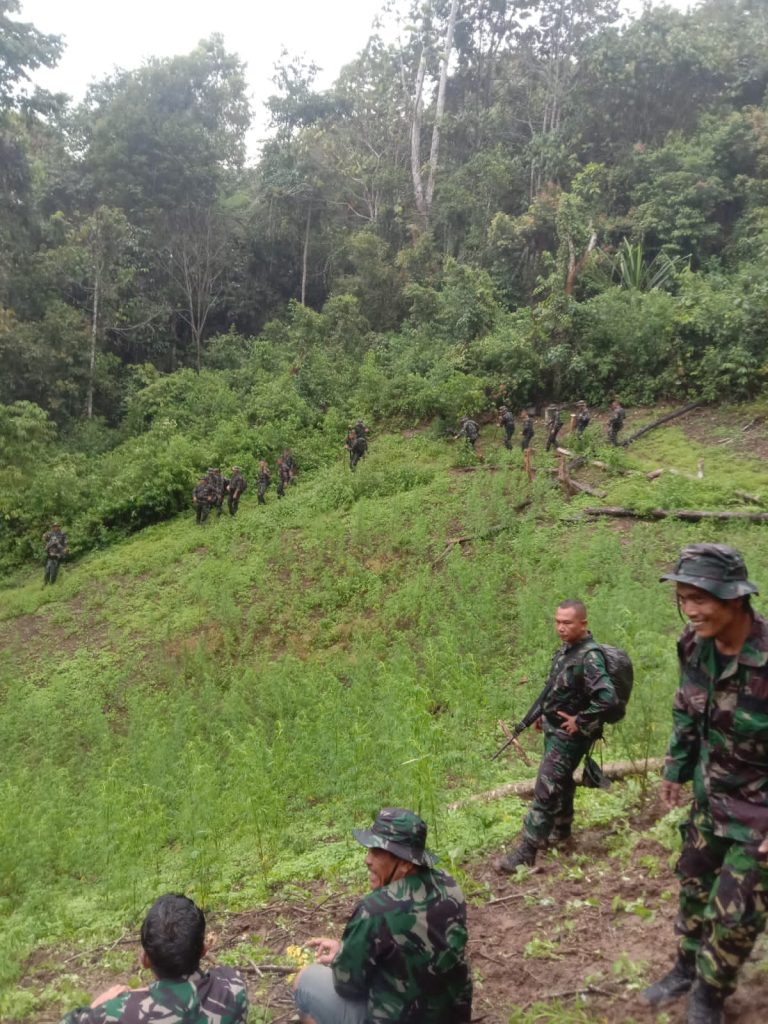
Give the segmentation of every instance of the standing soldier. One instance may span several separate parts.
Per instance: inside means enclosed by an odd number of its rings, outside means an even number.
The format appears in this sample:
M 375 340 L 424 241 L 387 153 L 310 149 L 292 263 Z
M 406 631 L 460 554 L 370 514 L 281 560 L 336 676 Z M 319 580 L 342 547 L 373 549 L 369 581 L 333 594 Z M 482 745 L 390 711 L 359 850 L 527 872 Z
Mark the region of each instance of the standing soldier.
M 232 470 L 232 474 L 227 483 L 227 499 L 229 512 L 232 517 L 237 513 L 240 498 L 247 488 L 247 483 L 239 467 L 233 465 Z
M 670 972 L 643 992 L 644 1000 L 655 1008 L 692 991 L 687 1017 L 688 1024 L 723 1024 L 725 999 L 735 990 L 737 975 L 766 924 L 768 905 L 768 621 L 751 608 L 751 595 L 758 593 L 740 553 L 729 546 L 706 543 L 684 547 L 674 571 L 660 578 L 676 583 L 677 606 L 689 621 L 677 644 L 680 675 L 672 710 L 673 728 L 661 784 L 661 796 L 668 810 L 686 803 L 682 785 L 692 780 L 693 799 L 683 831 L 683 846 L 675 871 L 680 881 L 677 960 Z
M 214 469 L 212 478 L 213 504 L 217 510 L 218 517 L 221 517 L 223 510 L 223 505 L 229 481 L 222 476 L 221 469 L 217 467 Z
M 46 554 L 46 559 L 44 575 L 44 585 L 55 583 L 58 573 L 60 560 L 68 553 L 68 544 L 66 535 L 62 531 L 59 523 L 53 523 L 49 531 L 45 533 L 43 538 Z
M 213 500 L 213 491 L 209 476 L 205 476 L 199 480 L 192 493 L 192 501 L 196 511 L 196 524 L 203 525 L 208 517 Z
M 365 434 L 357 434 L 354 429 L 350 429 L 345 443 L 345 447 L 349 453 L 350 469 L 354 472 L 359 461 L 366 455 L 368 446 Z
M 259 464 L 259 471 L 257 481 L 258 504 L 262 505 L 266 505 L 265 496 L 266 492 L 271 482 L 271 476 L 267 462 L 262 459 Z
M 609 442 L 616 447 L 618 443 L 617 437 L 625 422 L 626 414 L 618 399 L 614 399 L 611 405 L 611 415 L 608 424 L 609 432 L 608 436 Z
M 577 410 L 575 416 L 575 427 L 577 436 L 581 437 L 589 424 L 591 417 L 585 401 L 581 400 L 577 404 Z
M 465 437 L 467 442 L 474 450 L 479 434 L 479 429 L 477 423 L 472 419 L 466 416 L 461 419 L 461 428 L 456 437 Z
M 297 466 L 296 461 L 290 448 L 286 448 L 283 453 L 283 462 L 288 469 L 289 473 L 289 480 L 290 484 L 295 484 L 297 475 Z
M 534 429 L 533 420 L 528 410 L 524 410 L 522 416 L 521 441 L 521 451 L 526 452 L 530 447 L 531 442 L 534 435 Z
M 552 447 L 557 445 L 557 436 L 562 426 L 562 419 L 559 407 L 556 405 L 549 405 L 546 410 L 545 425 L 547 429 L 547 438 L 545 450 L 548 451 Z
M 515 423 L 513 414 L 508 409 L 506 405 L 501 405 L 499 412 L 499 425 L 503 426 L 505 433 L 504 445 L 510 451 L 512 447 L 511 440 L 515 430 Z
M 369 430 L 362 420 L 363 419 L 359 419 L 355 424 L 353 429 L 356 437 L 361 438 L 361 437 L 367 439 L 369 434 Z
M 290 471 L 286 463 L 284 458 L 278 458 L 277 463 L 278 480 L 277 485 L 277 494 L 278 498 L 282 498 L 285 493 L 285 486 L 290 483 Z

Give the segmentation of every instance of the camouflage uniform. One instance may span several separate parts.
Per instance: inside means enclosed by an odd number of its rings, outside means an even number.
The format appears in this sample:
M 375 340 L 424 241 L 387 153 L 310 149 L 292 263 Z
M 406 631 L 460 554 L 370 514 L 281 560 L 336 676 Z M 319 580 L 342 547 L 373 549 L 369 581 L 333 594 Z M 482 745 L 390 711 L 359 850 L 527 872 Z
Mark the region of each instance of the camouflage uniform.
M 214 498 L 214 494 L 208 477 L 200 480 L 193 490 L 192 495 L 192 499 L 196 512 L 196 521 L 198 525 L 204 524 L 208 517 Z
M 247 483 L 242 473 L 238 467 L 233 467 L 232 475 L 227 482 L 226 488 L 227 492 L 227 502 L 230 515 L 234 516 L 238 510 L 240 497 L 247 489 Z
M 615 402 L 613 406 L 612 413 L 608 423 L 609 433 L 608 438 L 610 443 L 615 446 L 618 445 L 618 432 L 622 429 L 627 414 L 619 402 Z
M 473 419 L 465 417 L 461 422 L 461 429 L 456 437 L 465 437 L 469 445 L 474 449 L 477 440 L 479 435 L 479 429 L 477 424 Z
M 526 451 L 530 446 L 531 441 L 534 435 L 534 427 L 532 418 L 530 415 L 526 415 L 523 420 L 522 426 L 521 445 L 521 450 Z
M 217 508 L 218 516 L 222 515 L 224 499 L 227 487 L 229 481 L 222 476 L 220 469 L 209 471 L 208 480 L 211 492 L 210 506 Z
M 356 437 L 361 438 L 368 438 L 369 430 L 362 420 L 358 420 L 354 426 L 354 432 Z
M 368 444 L 365 435 L 356 434 L 354 430 L 350 432 L 345 443 L 345 448 L 349 451 L 350 467 L 351 471 L 355 471 L 358 463 L 367 453 Z
M 589 424 L 591 419 L 588 409 L 585 402 L 579 402 L 577 405 L 577 410 L 575 418 L 575 427 L 577 436 L 581 437 Z
M 156 1021 L 165 1024 L 239 1024 L 246 1021 L 248 1012 L 248 1001 L 245 983 L 237 970 L 227 967 L 217 967 L 206 973 L 197 971 L 186 978 L 177 980 L 157 979 L 146 988 L 125 992 L 95 1007 L 86 1007 L 73 1010 L 63 1018 L 61 1024 L 151 1024 Z
M 44 575 L 44 584 L 55 583 L 58 573 L 60 561 L 67 554 L 67 536 L 59 529 L 55 527 L 45 533 L 43 539 L 46 552 L 46 559 Z
M 258 503 L 262 505 L 266 504 L 265 497 L 266 492 L 271 482 L 271 475 L 267 466 L 264 463 L 260 468 L 257 480 L 257 485 Z
M 289 472 L 289 480 L 290 484 L 295 484 L 297 475 L 297 463 L 290 449 L 285 449 L 283 453 L 283 462 Z
M 562 645 L 553 657 L 548 681 L 553 683 L 544 701 L 542 719 L 545 747 L 536 780 L 533 802 L 523 824 L 524 840 L 537 849 L 544 847 L 552 833 L 559 839 L 570 835 L 573 821 L 575 785 L 573 773 L 596 739 L 602 736 L 604 716 L 619 703 L 613 682 L 607 672 L 603 654 L 589 632 L 585 638 L 572 645 Z M 562 729 L 561 711 L 577 716 L 578 733 L 570 735 Z
M 548 406 L 545 423 L 547 430 L 547 439 L 545 451 L 549 451 L 552 446 L 556 446 L 557 442 L 557 436 L 562 426 L 562 419 L 560 411 L 557 406 Z
M 286 464 L 284 459 L 278 459 L 277 464 L 278 475 L 277 492 L 278 498 L 282 498 L 285 493 L 285 487 L 289 484 L 291 480 L 289 467 Z
M 377 888 L 360 901 L 345 927 L 341 947 L 330 968 L 314 965 L 307 969 L 306 982 L 310 989 L 330 971 L 336 1002 L 331 1006 L 308 1002 L 300 981 L 295 998 L 300 1011 L 311 1014 L 318 1024 L 345 1019 L 371 1024 L 465 1024 L 471 1019 L 472 981 L 465 955 L 467 938 L 465 901 L 460 888 L 449 875 L 432 867 L 435 859 L 424 847 L 427 826 L 415 813 L 400 808 L 384 808 L 370 830 L 354 830 L 355 838 L 367 847 L 384 849 L 419 866 L 417 871 Z
M 504 444 L 507 449 L 512 449 L 511 439 L 515 430 L 515 423 L 513 414 L 503 405 L 500 411 L 499 424 L 504 427 L 505 435 Z

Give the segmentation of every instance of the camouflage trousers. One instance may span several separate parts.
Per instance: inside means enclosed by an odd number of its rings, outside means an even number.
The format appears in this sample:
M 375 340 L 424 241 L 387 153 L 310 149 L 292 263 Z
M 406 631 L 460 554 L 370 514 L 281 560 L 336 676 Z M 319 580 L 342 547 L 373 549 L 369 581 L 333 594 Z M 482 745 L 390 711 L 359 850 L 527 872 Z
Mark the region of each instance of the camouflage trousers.
M 514 433 L 514 426 L 510 427 L 504 426 L 505 435 L 504 442 L 504 446 L 511 451 L 512 447 L 512 437 Z
M 728 995 L 735 990 L 737 972 L 750 953 L 756 940 L 765 927 L 768 914 L 768 855 L 758 855 L 758 843 L 745 843 L 714 835 L 709 817 L 699 809 L 694 809 L 689 820 L 681 828 L 683 848 L 675 870 L 681 885 L 676 926 L 681 954 L 684 959 L 695 958 L 697 975 L 707 984 Z
M 523 827 L 524 837 L 538 848 L 542 848 L 553 831 L 565 836 L 570 833 L 574 815 L 575 782 L 572 776 L 594 741 L 581 735 L 569 736 L 563 731 L 545 731 L 545 748 L 536 779 L 533 802 L 526 816 Z
M 55 583 L 58 573 L 60 561 L 58 558 L 48 556 L 45 563 L 44 584 L 50 583 L 51 584 Z

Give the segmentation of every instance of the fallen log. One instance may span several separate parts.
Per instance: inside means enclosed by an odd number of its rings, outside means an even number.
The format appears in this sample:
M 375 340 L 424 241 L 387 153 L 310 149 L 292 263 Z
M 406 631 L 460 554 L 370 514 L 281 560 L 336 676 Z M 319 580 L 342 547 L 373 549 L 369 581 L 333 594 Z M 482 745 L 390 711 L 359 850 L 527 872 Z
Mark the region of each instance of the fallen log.
M 621 446 L 626 447 L 642 436 L 654 429 L 672 420 L 682 416 L 704 404 L 703 400 L 699 400 L 663 416 L 642 428 L 619 443 Z
M 631 518 L 645 520 L 659 520 L 670 518 L 686 521 L 697 522 L 702 520 L 725 521 L 741 521 L 759 523 L 768 522 L 768 513 L 737 511 L 733 512 L 683 509 L 675 510 L 668 510 L 659 508 L 643 511 L 622 507 L 602 506 L 604 507 L 588 507 L 582 510 L 587 515 L 599 517 Z
M 511 796 L 533 797 L 536 780 L 532 779 L 505 784 L 497 788 L 477 794 L 448 805 L 448 811 L 454 811 L 466 807 L 478 802 L 486 802 Z M 652 758 L 633 761 L 625 761 L 613 762 L 602 765 L 601 770 L 607 778 L 615 780 L 631 776 L 644 775 L 660 771 L 664 764 L 664 758 Z M 581 767 L 573 774 L 577 783 L 581 781 L 582 773 Z
M 445 548 L 434 560 L 432 564 L 434 567 L 445 558 L 456 545 L 460 546 L 471 542 L 486 540 L 502 532 L 512 528 L 513 523 L 508 523 L 491 527 L 482 533 L 473 535 L 464 535 L 448 539 Z M 531 504 L 531 499 L 528 498 L 514 506 L 513 512 L 518 513 L 522 511 Z

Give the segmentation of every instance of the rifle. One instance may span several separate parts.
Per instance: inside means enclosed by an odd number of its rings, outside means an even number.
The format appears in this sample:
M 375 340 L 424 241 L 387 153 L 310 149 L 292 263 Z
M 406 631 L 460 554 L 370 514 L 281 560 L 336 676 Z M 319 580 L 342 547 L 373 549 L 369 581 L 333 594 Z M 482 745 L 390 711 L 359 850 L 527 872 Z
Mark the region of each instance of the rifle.
M 509 735 L 504 744 L 492 755 L 491 760 L 495 760 L 509 747 L 514 745 L 517 749 L 519 745 L 517 737 L 537 721 L 542 715 L 544 702 L 552 687 L 552 682 L 548 680 L 541 692 L 529 709 L 523 719 L 517 724 Z

